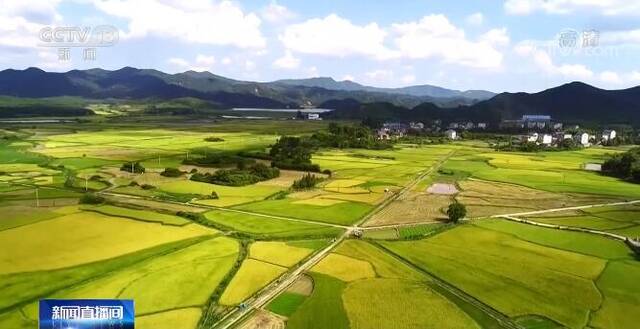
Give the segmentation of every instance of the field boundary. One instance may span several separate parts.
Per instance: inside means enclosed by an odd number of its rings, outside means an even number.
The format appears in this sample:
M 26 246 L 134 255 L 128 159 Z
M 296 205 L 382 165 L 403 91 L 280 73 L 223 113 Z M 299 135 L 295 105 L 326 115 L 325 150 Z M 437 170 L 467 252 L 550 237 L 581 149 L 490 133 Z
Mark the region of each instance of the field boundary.
M 424 274 L 431 279 L 432 279 L 434 284 L 459 298 L 464 301 L 474 306 L 495 320 L 504 328 L 515 329 L 525 329 L 525 328 L 512 321 L 509 317 L 458 288 L 450 284 L 446 281 L 440 278 L 434 274 L 416 265 L 412 262 L 376 242 L 372 242 L 371 244 L 377 247 L 387 254 L 395 258 L 419 272 Z M 448 299 L 447 297 L 443 296 L 443 297 Z
M 581 206 L 563 208 L 559 208 L 529 212 L 503 215 L 495 215 L 490 218 L 500 218 L 516 222 L 542 227 L 563 230 L 587 233 L 611 238 L 625 242 L 629 240 L 629 238 L 621 235 L 603 231 L 581 227 L 573 226 L 558 225 L 538 222 L 517 217 L 524 216 L 533 215 L 556 212 L 566 211 L 587 209 L 600 207 L 628 205 L 640 203 L 640 200 L 634 200 L 632 201 L 611 203 Z

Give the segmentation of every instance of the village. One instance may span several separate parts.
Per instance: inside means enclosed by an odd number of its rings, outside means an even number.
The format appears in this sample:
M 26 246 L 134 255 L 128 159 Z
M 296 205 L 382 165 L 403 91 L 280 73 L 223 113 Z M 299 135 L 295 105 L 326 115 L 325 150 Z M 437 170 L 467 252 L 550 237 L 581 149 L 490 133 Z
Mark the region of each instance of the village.
M 618 137 L 615 129 L 603 129 L 597 133 L 592 130 L 582 129 L 577 124 L 566 128 L 564 123 L 552 120 L 551 116 L 545 115 L 523 115 L 521 119 L 515 120 L 504 120 L 495 127 L 491 127 L 485 122 L 452 122 L 444 127 L 441 120 L 434 120 L 430 125 L 420 122 L 411 122 L 407 124 L 398 122 L 386 122 L 376 131 L 376 135 L 379 140 L 388 140 L 401 138 L 414 133 L 424 133 L 442 136 L 450 140 L 461 139 L 464 132 L 491 132 L 500 134 L 507 133 L 512 133 L 511 143 L 518 144 L 532 143 L 544 147 L 556 147 L 570 143 L 577 146 L 588 147 L 594 145 L 608 145 Z

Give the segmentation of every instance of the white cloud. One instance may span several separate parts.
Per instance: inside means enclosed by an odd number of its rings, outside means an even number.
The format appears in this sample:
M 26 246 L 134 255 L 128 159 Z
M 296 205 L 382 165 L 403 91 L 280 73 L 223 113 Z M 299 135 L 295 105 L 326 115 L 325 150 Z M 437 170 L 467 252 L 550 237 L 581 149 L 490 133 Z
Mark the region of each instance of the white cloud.
M 508 14 L 517 15 L 527 15 L 538 11 L 550 14 L 568 14 L 583 11 L 610 16 L 617 15 L 629 15 L 640 16 L 640 1 L 636 0 L 507 0 L 504 4 L 504 9 Z
M 604 82 L 611 84 L 620 84 L 623 82 L 621 78 L 616 72 L 610 71 L 604 71 L 600 73 L 599 78 Z
M 312 66 L 307 69 L 307 73 L 309 77 L 319 77 L 319 72 L 317 67 L 316 66 Z
M 43 69 L 57 71 L 64 71 L 68 70 L 72 68 L 71 61 L 61 61 L 58 56 L 57 49 L 48 48 L 37 52 L 37 56 L 39 61 L 36 66 Z
M 633 44 L 640 44 L 640 29 L 636 29 L 632 30 L 605 31 L 600 34 L 599 43 L 605 45 Z
M 506 29 L 490 31 L 489 37 L 475 41 L 468 40 L 463 30 L 456 27 L 443 15 L 430 15 L 423 17 L 420 21 L 397 24 L 393 24 L 393 28 L 397 36 L 395 43 L 402 56 L 415 59 L 436 58 L 448 63 L 479 68 L 500 68 L 502 61 L 503 55 L 495 46 L 508 40 Z
M 215 64 L 215 57 L 213 56 L 208 56 L 200 54 L 198 54 L 196 58 L 196 63 L 199 65 L 211 66 Z
M 250 60 L 246 60 L 244 66 L 246 71 L 250 71 L 254 70 L 256 66 L 255 62 L 254 62 Z
M 183 68 L 186 68 L 190 66 L 189 62 L 186 60 L 182 58 L 178 58 L 174 57 L 175 58 L 169 58 L 167 61 L 169 64 Z
M 365 74 L 370 80 L 379 81 L 386 81 L 391 79 L 394 75 L 393 71 L 389 70 L 381 69 L 377 69 L 379 70 L 370 71 L 365 73 Z
M 269 5 L 264 8 L 261 13 L 261 17 L 267 21 L 273 23 L 278 23 L 289 20 L 296 17 L 296 14 L 288 9 L 287 7 L 280 5 L 275 1 L 272 1 Z
M 4 51 L 18 52 L 33 51 L 41 42 L 39 38 L 39 33 L 41 29 L 49 25 L 60 24 L 62 17 L 56 10 L 59 0 L 45 1 L 47 0 L 39 0 L 28 2 L 21 0 L 0 0 L 0 34 L 0 48 Z
M 343 57 L 353 55 L 361 55 L 381 59 L 393 57 L 393 53 L 383 45 L 387 33 L 374 22 L 363 26 L 355 25 L 348 20 L 333 14 L 324 18 L 314 18 L 301 23 L 288 26 L 279 38 L 287 49 L 301 53 L 338 57 Z
M 228 65 L 232 63 L 232 59 L 229 57 L 224 57 L 221 62 L 224 65 Z
M 484 20 L 484 16 L 482 13 L 478 12 L 476 12 L 466 17 L 465 21 L 466 19 L 467 24 L 474 26 L 479 26 L 483 24 Z
M 176 57 L 169 58 L 166 62 L 173 66 L 174 66 L 182 70 L 205 71 L 211 71 L 212 67 L 215 63 L 215 57 L 198 54 L 196 57 L 194 62 L 192 63 L 182 58 Z
M 487 43 L 491 45 L 500 46 L 505 46 L 510 43 L 510 39 L 507 32 L 507 28 L 501 28 L 499 29 L 492 29 L 485 33 L 480 37 L 480 40 Z
M 175 38 L 185 42 L 215 45 L 229 45 L 244 48 L 263 48 L 267 43 L 260 30 L 261 20 L 253 13 L 244 13 L 238 5 L 230 1 L 213 2 L 205 1 L 167 1 L 137 0 L 93 0 L 94 5 L 100 10 L 107 14 L 128 19 L 128 31 L 121 37 L 126 38 L 139 38 L 151 35 L 170 38 Z
M 401 82 L 404 84 L 409 84 L 414 83 L 416 79 L 415 75 L 411 74 L 406 74 L 408 75 L 404 75 L 401 79 Z
M 34 0 L 30 1 L 20 0 L 0 0 L 0 6 L 4 15 L 12 17 L 18 16 L 23 17 L 27 20 L 36 23 L 43 24 L 47 24 L 53 21 L 58 21 L 62 19 L 62 17 L 57 11 L 57 6 L 60 2 L 60 0 Z
M 536 66 L 547 74 L 560 75 L 566 78 L 586 80 L 593 77 L 594 73 L 587 67 L 581 64 L 568 64 L 556 65 L 547 51 L 540 49 L 526 42 L 522 42 L 515 47 L 515 51 L 519 56 L 531 58 L 533 62 Z
M 354 76 L 350 75 L 351 74 L 347 74 L 343 76 L 341 80 L 344 81 L 353 81 L 355 80 Z
M 293 69 L 298 68 L 300 64 L 300 60 L 298 58 L 294 57 L 291 51 L 287 50 L 284 56 L 277 59 L 273 62 L 273 66 L 277 68 L 286 69 Z

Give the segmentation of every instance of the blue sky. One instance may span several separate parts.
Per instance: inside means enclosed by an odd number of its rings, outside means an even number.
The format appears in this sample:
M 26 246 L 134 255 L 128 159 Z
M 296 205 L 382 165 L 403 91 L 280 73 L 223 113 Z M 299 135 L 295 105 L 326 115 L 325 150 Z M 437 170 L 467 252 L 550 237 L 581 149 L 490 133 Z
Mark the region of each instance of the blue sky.
M 329 76 L 339 80 L 346 79 L 369 85 L 391 87 L 421 84 L 433 84 L 456 89 L 485 89 L 495 91 L 537 91 L 572 81 L 583 81 L 603 88 L 617 89 L 640 85 L 640 0 L 509 0 L 453 1 L 407 0 L 383 1 L 343 0 L 308 1 L 274 0 L 227 1 L 207 0 L 180 1 L 176 0 L 0 0 L 0 69 L 36 66 L 49 71 L 64 71 L 97 67 L 114 70 L 125 66 L 156 69 L 173 73 L 189 70 L 206 71 L 236 79 L 266 81 L 287 78 Z M 91 30 L 100 25 L 114 26 L 118 31 L 119 39 L 113 46 L 96 48 L 96 60 L 83 59 L 84 43 L 74 42 L 67 61 L 59 60 L 60 48 L 42 39 L 43 28 L 76 27 Z

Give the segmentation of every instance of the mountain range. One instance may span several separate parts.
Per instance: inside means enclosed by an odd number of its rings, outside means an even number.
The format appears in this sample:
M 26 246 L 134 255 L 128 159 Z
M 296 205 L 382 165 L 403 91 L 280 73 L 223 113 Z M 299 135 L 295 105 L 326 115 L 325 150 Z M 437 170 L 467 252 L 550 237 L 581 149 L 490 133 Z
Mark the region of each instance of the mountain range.
M 77 70 L 61 73 L 46 72 L 37 68 L 18 70 L 9 69 L 0 71 L 0 95 L 27 97 L 77 96 L 89 98 L 109 98 L 140 99 L 144 98 L 169 99 L 184 97 L 193 97 L 209 101 L 221 108 L 239 107 L 282 108 L 314 107 L 328 100 L 351 98 L 363 103 L 374 102 L 388 102 L 399 106 L 412 107 L 425 102 L 431 102 L 444 107 L 454 107 L 460 105 L 471 104 L 494 95 L 490 92 L 480 91 L 461 92 L 433 86 L 418 86 L 395 89 L 369 87 L 346 81 L 338 82 L 328 78 L 293 80 L 282 80 L 274 82 L 257 82 L 234 80 L 207 72 L 190 71 L 174 74 L 168 74 L 157 70 L 126 67 L 121 69 L 112 71 L 100 69 Z
M 535 93 L 502 93 L 495 95 L 491 92 L 479 90 L 457 91 L 429 85 L 413 86 L 401 88 L 381 88 L 366 86 L 350 81 L 336 81 L 330 78 L 317 78 L 268 82 L 257 82 L 234 80 L 207 72 L 190 71 L 174 74 L 168 74 L 155 70 L 126 67 L 115 71 L 99 69 L 77 70 L 61 73 L 46 72 L 37 68 L 18 70 L 9 69 L 0 71 L 0 95 L 24 98 L 37 98 L 63 96 L 75 96 L 90 99 L 170 100 L 182 98 L 198 99 L 212 108 L 222 109 L 236 107 L 269 108 L 287 108 L 316 107 L 334 109 L 328 116 L 336 118 L 361 119 L 365 117 L 378 117 L 384 119 L 413 120 L 441 119 L 450 121 L 467 120 L 495 123 L 501 120 L 519 118 L 525 114 L 549 114 L 553 119 L 567 122 L 640 123 L 640 87 L 618 90 L 604 90 L 577 81 Z M 31 106 L 33 113 L 47 112 L 40 106 Z M 12 110 L 5 105 L 5 114 Z
M 324 107 L 337 109 L 329 115 L 334 118 L 349 119 L 358 119 L 364 117 L 369 117 L 387 120 L 428 120 L 441 119 L 447 121 L 469 121 L 495 123 L 508 119 L 518 119 L 527 114 L 550 115 L 554 120 L 573 123 L 586 122 L 631 124 L 640 125 L 640 87 L 618 90 L 606 90 L 594 87 L 581 82 L 572 82 L 536 93 L 501 93 L 489 99 L 470 105 L 464 105 L 453 108 L 443 108 L 430 103 L 424 103 L 410 109 L 401 107 L 388 103 L 359 104 L 354 100 L 334 100 L 324 103 Z

